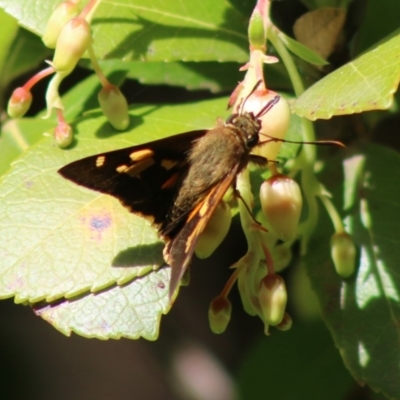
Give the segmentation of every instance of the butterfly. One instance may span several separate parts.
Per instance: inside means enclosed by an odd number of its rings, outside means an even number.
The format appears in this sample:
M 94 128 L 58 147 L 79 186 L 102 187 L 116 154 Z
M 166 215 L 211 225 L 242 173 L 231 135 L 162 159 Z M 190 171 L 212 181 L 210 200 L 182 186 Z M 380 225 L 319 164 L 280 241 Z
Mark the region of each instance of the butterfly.
M 235 187 L 236 177 L 249 163 L 266 166 L 268 159 L 251 153 L 252 149 L 260 145 L 261 116 L 268 112 L 279 100 L 280 96 L 275 96 L 255 115 L 251 112 L 243 112 L 231 114 L 224 123 L 219 119 L 213 129 L 191 131 L 143 144 L 87 157 L 73 162 L 61 168 L 58 172 L 65 178 L 77 184 L 115 197 L 133 213 L 140 215 L 151 220 L 161 237 L 166 243 L 163 253 L 165 262 L 171 267 L 171 276 L 169 290 L 170 297 L 173 295 L 190 263 L 198 240 L 218 205 L 229 188 Z

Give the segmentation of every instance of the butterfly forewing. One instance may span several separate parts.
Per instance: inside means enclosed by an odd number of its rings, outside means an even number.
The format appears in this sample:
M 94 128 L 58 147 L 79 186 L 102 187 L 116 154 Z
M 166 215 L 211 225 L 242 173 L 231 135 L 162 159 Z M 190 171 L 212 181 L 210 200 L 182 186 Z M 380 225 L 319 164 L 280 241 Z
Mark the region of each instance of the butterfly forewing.
M 129 210 L 150 217 L 156 226 L 165 220 L 165 216 L 176 194 L 177 186 L 187 170 L 187 154 L 192 147 L 194 142 L 207 132 L 203 130 L 193 131 L 140 145 L 87 157 L 68 164 L 58 171 L 62 176 L 80 185 L 118 198 Z

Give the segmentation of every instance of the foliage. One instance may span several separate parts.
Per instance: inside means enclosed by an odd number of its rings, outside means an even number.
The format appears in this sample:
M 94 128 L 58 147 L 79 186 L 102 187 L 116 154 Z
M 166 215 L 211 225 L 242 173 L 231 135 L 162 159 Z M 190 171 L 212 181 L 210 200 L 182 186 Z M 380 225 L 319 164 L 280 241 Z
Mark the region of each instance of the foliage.
M 100 86 L 93 74 L 73 84 L 63 98 L 65 114 L 75 133 L 73 144 L 67 149 L 58 148 L 53 137 L 54 119 L 42 120 L 43 112 L 15 120 L 4 118 L 0 140 L 0 238 L 0 298 L 14 297 L 15 302 L 29 304 L 35 312 L 65 334 L 74 332 L 87 337 L 157 339 L 161 316 L 171 308 L 168 292 L 169 270 L 163 267 L 162 244 L 148 221 L 130 213 L 115 200 L 64 181 L 56 172 L 62 165 L 85 156 L 146 142 L 181 132 L 213 127 L 217 117 L 227 117 L 228 95 L 244 77 L 239 68 L 249 60 L 247 30 L 251 10 L 242 9 L 238 1 L 191 0 L 184 2 L 136 0 L 103 0 L 97 8 L 91 25 L 95 53 L 105 73 L 114 84 L 137 80 L 143 84 L 181 87 L 191 91 L 206 89 L 220 96 L 205 100 L 178 104 L 132 104 L 129 109 L 130 125 L 122 132 L 115 132 L 94 102 Z M 264 71 L 268 85 L 288 98 L 297 97 L 291 104 L 293 115 L 287 138 L 310 140 L 311 125 L 299 116 L 312 120 L 324 119 L 324 139 L 337 139 L 346 142 L 346 150 L 322 149 L 315 164 L 315 176 L 299 165 L 298 148 L 286 142 L 279 156 L 280 168 L 292 176 L 298 171 L 307 203 L 300 228 L 300 254 L 295 257 L 296 263 L 306 270 L 321 307 L 322 316 L 347 367 L 357 382 L 364 384 L 392 399 L 400 399 L 398 324 L 400 314 L 397 264 L 399 248 L 397 165 L 400 161 L 396 145 L 390 146 L 383 136 L 390 121 L 398 119 L 395 94 L 400 80 L 400 34 L 393 16 L 398 14 L 400 6 L 395 0 L 389 1 L 390 7 L 374 0 L 363 9 L 357 3 L 309 0 L 303 2 L 311 11 L 326 7 L 354 7 L 348 15 L 349 25 L 358 19 L 363 22 L 351 30 L 341 26 L 339 38 L 332 38 L 337 47 L 327 66 L 312 43 L 300 43 L 279 27 L 278 3 L 272 3 L 271 17 L 275 24 L 269 34 L 268 52 L 282 59 L 279 64 L 267 64 Z M 0 0 L 0 45 L 1 94 L 10 91 L 10 82 L 35 68 L 51 53 L 40 42 L 46 22 L 58 0 Z M 336 274 L 330 255 L 330 239 L 338 224 L 332 207 L 338 211 L 357 248 L 357 272 L 345 279 Z M 293 274 L 289 294 L 294 323 L 312 308 L 304 282 Z M 265 368 L 259 358 L 266 351 L 261 344 L 249 358 L 240 375 L 243 398 L 250 398 L 256 370 Z M 305 331 L 301 328 L 286 342 L 286 333 L 274 332 L 274 339 L 296 352 L 296 345 L 304 350 L 308 335 L 317 335 L 328 346 L 321 327 Z M 337 365 L 337 353 L 331 351 L 325 360 L 315 357 L 301 383 L 325 362 Z M 322 181 L 324 194 L 331 192 L 333 201 L 321 199 L 335 227 L 330 221 L 323 207 L 317 213 L 317 186 L 313 178 Z M 330 399 L 344 397 L 352 384 L 345 382 Z M 89 60 L 83 59 L 80 67 L 90 68 Z M 330 398 L 319 388 L 317 397 Z M 336 386 L 334 376 L 325 386 Z M 289 389 L 283 398 L 294 398 Z M 274 370 L 267 373 L 273 380 Z M 303 92 L 303 81 L 309 87 Z M 336 137 L 336 126 L 342 127 Z

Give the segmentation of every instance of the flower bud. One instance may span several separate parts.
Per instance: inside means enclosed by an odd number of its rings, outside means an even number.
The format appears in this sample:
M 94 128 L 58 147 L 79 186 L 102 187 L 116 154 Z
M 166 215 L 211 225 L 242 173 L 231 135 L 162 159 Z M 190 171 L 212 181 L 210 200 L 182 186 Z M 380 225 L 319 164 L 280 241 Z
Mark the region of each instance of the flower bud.
M 262 312 L 263 319 L 266 324 L 273 326 L 280 324 L 283 318 L 287 301 L 287 294 L 285 284 L 283 278 L 276 274 L 272 275 L 267 275 L 261 282 L 258 296 Z
M 283 139 L 288 129 L 290 118 L 290 109 L 286 100 L 282 97 L 280 97 L 279 101 L 267 112 L 259 118 L 262 123 L 262 127 L 260 131 L 260 142 L 268 141 L 270 138 Z M 270 90 L 260 89 L 254 92 L 246 101 L 244 105 L 244 111 L 252 112 L 256 115 L 265 105 L 277 95 L 277 93 Z M 276 142 L 270 141 L 263 146 L 259 146 L 254 149 L 253 153 L 264 157 L 270 160 L 276 160 L 282 142 Z
M 117 86 L 112 85 L 108 85 L 102 88 L 98 95 L 99 104 L 103 112 L 107 119 L 114 128 L 118 130 L 122 130 L 126 129 L 129 124 L 128 104 L 124 96 Z
M 64 148 L 68 147 L 72 142 L 73 138 L 73 132 L 71 126 L 65 122 L 59 122 L 55 130 L 55 139 L 60 148 Z
M 44 35 L 43 34 L 42 40 L 45 46 L 52 49 L 56 47 L 57 40 L 62 29 L 65 24 L 70 20 L 78 15 L 79 11 L 79 7 L 74 3 L 70 1 L 64 1 L 57 6 L 48 20 Z
M 256 8 L 253 12 L 249 22 L 248 34 L 250 46 L 260 48 L 265 45 L 266 39 L 266 35 L 263 18 L 258 9 Z
M 351 237 L 348 233 L 344 232 L 336 233 L 331 237 L 331 256 L 335 266 L 336 272 L 341 276 L 345 278 L 353 274 L 355 268 L 356 248 Z
M 213 333 L 218 334 L 223 333 L 226 329 L 231 317 L 232 307 L 231 303 L 227 298 L 219 296 L 214 299 L 211 303 L 208 314 L 209 318 L 210 327 Z
M 280 175 L 275 175 L 268 179 L 261 185 L 260 192 L 260 196 L 261 206 L 267 222 L 267 228 L 273 232 L 277 237 L 283 241 L 291 240 L 295 238 L 300 217 L 302 205 L 302 195 L 298 184 L 292 179 L 286 176 Z
M 196 256 L 202 259 L 209 257 L 221 243 L 226 236 L 229 230 L 231 222 L 231 217 L 230 208 L 226 202 L 221 201 L 214 212 L 203 232 L 201 233 L 195 248 Z
M 53 65 L 56 71 L 68 73 L 72 71 L 90 44 L 92 40 L 89 24 L 84 18 L 77 17 L 68 21 L 62 28 L 57 40 L 53 61 Z
M 285 312 L 282 320 L 277 326 L 276 324 L 276 328 L 282 331 L 287 331 L 291 329 L 292 323 L 292 319 L 289 314 Z
M 23 87 L 19 87 L 14 90 L 10 99 L 8 103 L 7 111 L 8 115 L 12 118 L 19 118 L 25 115 L 29 108 L 31 104 L 32 100 L 32 96 L 31 92 L 27 90 Z

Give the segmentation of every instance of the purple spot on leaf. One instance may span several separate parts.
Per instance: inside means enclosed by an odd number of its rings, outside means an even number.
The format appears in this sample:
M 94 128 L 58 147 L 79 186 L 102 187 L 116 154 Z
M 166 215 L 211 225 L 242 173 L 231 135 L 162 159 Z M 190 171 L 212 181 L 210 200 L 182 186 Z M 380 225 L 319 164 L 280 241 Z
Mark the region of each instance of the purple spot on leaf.
M 98 232 L 102 232 L 111 226 L 111 219 L 109 215 L 104 215 L 102 216 L 93 216 L 90 221 L 90 225 L 91 229 L 95 230 Z
M 85 227 L 85 228 L 89 229 L 90 235 L 90 239 L 97 241 L 101 241 L 103 238 L 103 234 L 111 227 L 112 223 L 112 216 L 108 213 L 101 213 L 93 214 L 91 213 L 87 216 L 81 217 L 81 222 Z

